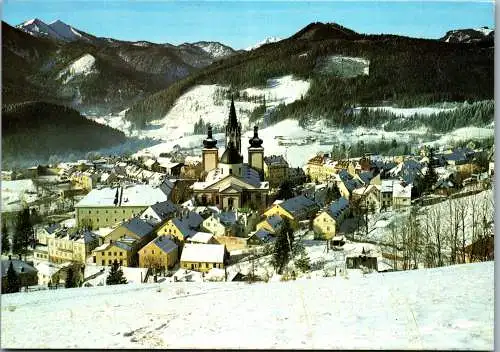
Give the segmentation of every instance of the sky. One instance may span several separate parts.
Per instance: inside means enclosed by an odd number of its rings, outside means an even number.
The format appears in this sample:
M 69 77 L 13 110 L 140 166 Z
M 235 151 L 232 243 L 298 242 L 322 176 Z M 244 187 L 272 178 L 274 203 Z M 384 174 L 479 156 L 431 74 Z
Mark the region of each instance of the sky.
M 441 38 L 448 30 L 463 28 L 494 27 L 494 2 L 432 1 L 251 1 L 112 1 L 75 0 L 41 1 L 3 0 L 2 19 L 13 26 L 33 18 L 38 18 L 47 23 L 58 19 L 77 28 L 93 35 L 131 41 L 145 40 L 157 43 L 165 43 L 178 44 L 203 40 L 221 42 L 237 49 L 243 49 L 272 36 L 284 38 L 292 35 L 311 22 L 335 22 L 361 33 L 378 34 L 383 33 L 425 38 Z

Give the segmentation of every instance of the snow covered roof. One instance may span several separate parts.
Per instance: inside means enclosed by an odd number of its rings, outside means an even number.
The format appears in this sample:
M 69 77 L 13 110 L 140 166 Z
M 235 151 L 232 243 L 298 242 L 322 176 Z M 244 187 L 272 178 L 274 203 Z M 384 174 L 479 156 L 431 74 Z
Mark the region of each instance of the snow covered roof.
M 335 219 L 339 217 L 345 209 L 346 210 L 349 206 L 349 202 L 346 198 L 342 197 L 339 198 L 339 199 L 331 203 L 329 207 L 327 209 L 327 213 Z
M 209 241 L 213 238 L 213 234 L 212 233 L 202 232 L 196 232 L 194 235 L 189 238 L 189 242 L 206 243 L 204 244 L 209 243 Z
M 195 182 L 192 187 L 193 189 L 197 190 L 201 190 L 206 188 L 212 185 L 225 178 L 229 177 L 233 177 L 239 179 L 248 184 L 256 188 L 261 189 L 269 189 L 269 183 L 265 181 L 263 182 L 260 181 L 260 176 L 258 172 L 252 168 L 251 168 L 246 164 L 242 164 L 242 176 L 231 175 L 223 174 L 221 168 L 216 168 L 208 172 L 206 178 L 204 182 Z M 232 183 L 231 186 L 235 186 Z
M 279 165 L 280 166 L 284 166 L 288 167 L 288 164 L 282 155 L 270 155 L 272 156 L 268 156 L 264 157 L 264 162 L 269 166 L 275 166 Z
M 275 238 L 270 232 L 266 230 L 261 228 L 262 229 L 257 230 L 254 234 L 250 236 L 250 238 L 254 236 L 255 236 L 261 240 L 263 242 L 269 242 L 275 240 Z
M 153 229 L 153 226 L 146 222 L 136 217 L 124 222 L 121 226 L 123 226 L 132 232 L 136 234 L 141 238 L 151 233 Z
M 167 201 L 157 203 L 150 206 L 151 210 L 161 219 L 164 220 L 171 215 L 171 214 L 176 212 L 178 208 L 169 200 L 165 200 Z
M 223 263 L 224 259 L 225 249 L 224 245 L 216 244 L 190 244 L 188 243 L 184 245 L 181 257 L 181 262 L 194 262 L 217 263 Z
M 295 217 L 299 217 L 305 215 L 304 213 L 309 211 L 315 210 L 313 209 L 319 210 L 319 207 L 316 202 L 302 195 L 294 197 L 284 201 L 284 202 L 279 205 L 280 206 Z
M 274 215 L 272 216 L 267 218 L 266 220 L 271 227 L 275 230 L 277 230 L 281 225 L 283 221 L 283 219 L 278 215 Z
M 178 247 L 176 243 L 169 238 L 165 236 L 158 236 L 157 238 L 152 241 L 155 245 L 165 253 L 169 253 L 174 250 Z
M 6 276 L 7 274 L 8 269 L 10 265 L 10 262 L 12 262 L 14 270 L 19 274 L 20 272 L 29 273 L 37 272 L 37 270 L 26 262 L 21 260 L 15 259 L 11 259 L 13 260 L 5 259 L 7 260 L 2 260 L 1 263 L 2 277 Z
M 152 159 L 148 159 L 150 160 L 146 160 L 144 163 L 145 166 L 149 168 L 151 168 L 156 162 L 156 160 Z
M 385 180 L 381 180 L 381 192 L 384 193 L 392 193 L 393 191 L 393 183 L 396 182 L 397 182 L 397 180 L 391 179 L 383 179 Z
M 393 197 L 402 198 L 411 198 L 411 195 L 412 185 L 410 184 L 405 187 L 401 182 L 394 182 L 393 187 Z
M 121 196 L 122 201 L 120 207 L 134 206 L 149 206 L 159 202 L 167 201 L 167 196 L 160 188 L 156 188 L 149 185 L 134 185 L 129 187 L 121 187 L 119 194 L 123 189 L 123 193 Z M 83 198 L 75 207 L 113 207 L 117 190 L 116 188 L 104 188 L 102 189 L 94 189 Z

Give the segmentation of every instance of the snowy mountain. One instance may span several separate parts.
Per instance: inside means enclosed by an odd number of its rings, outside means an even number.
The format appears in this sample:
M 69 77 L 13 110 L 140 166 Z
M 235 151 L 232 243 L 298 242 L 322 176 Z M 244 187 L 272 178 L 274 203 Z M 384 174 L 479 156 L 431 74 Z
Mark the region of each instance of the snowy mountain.
M 59 349 L 140 348 L 276 349 L 336 349 L 493 350 L 494 338 L 494 262 L 458 265 L 439 268 L 363 275 L 355 270 L 327 278 L 302 277 L 294 281 L 247 284 L 232 282 L 174 282 L 166 281 L 156 284 L 134 284 L 15 293 L 2 295 L 2 309 L 1 330 L 3 348 L 55 348 Z
M 217 59 L 231 55 L 235 53 L 235 50 L 230 47 L 225 45 L 218 42 L 213 42 L 202 41 L 194 43 L 191 44 L 200 48 L 209 54 L 214 58 Z
M 485 43 L 490 44 L 492 47 L 494 43 L 494 30 L 487 27 L 480 27 L 482 28 L 470 29 L 466 29 L 452 30 L 447 32 L 440 40 L 445 42 L 454 43 Z
M 223 57 L 235 53 L 233 49 L 218 42 L 200 42 L 193 44 L 188 43 L 179 45 L 152 43 L 144 40 L 132 42 L 108 38 L 96 37 L 75 28 L 59 20 L 53 22 L 48 25 L 39 19 L 24 22 L 15 29 L 2 21 L 2 44 L 4 65 L 12 69 L 4 70 L 2 96 L 5 103 L 13 103 L 42 100 L 71 105 L 78 110 L 86 113 L 120 111 L 137 100 L 167 87 L 174 82 L 187 76 L 194 70 L 202 68 Z
M 15 27 L 22 30 L 27 33 L 36 37 L 43 37 L 50 38 L 58 40 L 63 40 L 64 37 L 59 34 L 55 30 L 45 23 L 38 18 L 34 18 L 23 23 Z
M 69 42 L 82 39 L 89 40 L 89 36 L 85 33 L 80 31 L 69 25 L 59 20 L 54 21 L 47 25 L 46 23 L 37 18 L 26 21 L 26 22 L 16 26 L 16 28 L 20 29 L 29 34 L 36 37 L 42 37 Z
M 282 38 L 274 36 L 270 36 L 272 37 L 268 37 L 262 41 L 259 42 L 245 49 L 246 51 L 250 51 L 258 48 L 266 44 L 268 44 L 280 41 Z

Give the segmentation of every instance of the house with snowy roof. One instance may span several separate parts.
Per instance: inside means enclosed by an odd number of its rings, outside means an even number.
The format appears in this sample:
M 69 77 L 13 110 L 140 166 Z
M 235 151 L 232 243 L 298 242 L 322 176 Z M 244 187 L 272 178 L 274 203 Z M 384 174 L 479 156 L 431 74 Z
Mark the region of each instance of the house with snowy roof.
M 235 232 L 238 219 L 238 211 L 228 211 L 226 212 L 221 212 L 214 214 L 210 215 L 207 219 L 203 220 L 201 228 L 211 233 L 215 236 L 229 236 Z
M 125 238 L 129 238 L 135 240 L 133 247 L 138 249 L 140 248 L 154 238 L 154 227 L 150 224 L 146 222 L 138 217 L 134 217 L 132 219 L 124 221 L 111 232 L 104 237 L 104 242 L 108 243 L 121 240 Z
M 170 219 L 175 216 L 178 211 L 178 207 L 169 200 L 164 201 L 156 203 L 148 207 L 140 216 L 141 219 L 149 223 L 154 226 L 164 222 Z
M 422 167 L 424 166 L 416 160 L 412 159 L 408 159 L 403 161 L 393 168 L 388 173 L 391 178 L 397 178 L 403 181 L 407 184 L 418 184 L 423 176 Z
M 186 243 L 192 243 L 211 244 L 219 244 L 219 243 L 215 238 L 213 234 L 208 232 L 196 232 L 195 234 L 190 237 L 186 238 Z
M 145 268 L 145 267 L 163 271 L 171 268 L 178 262 L 178 245 L 167 236 L 161 235 L 151 241 L 138 251 L 139 263 L 139 267 Z
M 58 231 L 55 231 L 47 235 L 47 249 L 49 262 L 60 263 L 72 261 L 77 262 L 84 263 L 91 252 L 95 248 L 100 244 L 100 239 L 97 234 L 85 229 L 70 229 L 63 227 Z M 39 253 L 42 251 L 38 250 L 36 251 Z
M 264 212 L 265 217 L 270 217 L 274 215 L 277 215 L 283 218 L 288 218 L 291 222 L 293 227 L 296 228 L 299 222 L 313 218 L 320 209 L 319 205 L 314 201 L 302 195 L 300 195 L 284 201 L 278 204 L 275 204 L 270 208 Z
M 256 225 L 256 229 L 258 230 L 262 229 L 268 231 L 269 233 L 276 234 L 279 230 L 283 224 L 283 218 L 280 216 L 276 214 L 269 217 L 260 222 Z
M 31 265 L 26 262 L 19 259 L 13 259 L 10 255 L 8 259 L 1 261 L 2 281 L 2 292 L 6 292 L 7 288 L 7 272 L 11 262 L 14 270 L 18 276 L 20 283 L 20 287 L 32 286 L 37 285 L 38 281 L 37 270 Z
M 335 182 L 340 193 L 344 198 L 349 199 L 352 193 L 355 189 L 363 186 L 363 182 L 357 177 L 355 177 L 345 170 L 341 170 L 338 174 L 335 175 Z
M 248 237 L 247 242 L 248 245 L 262 245 L 275 241 L 276 237 L 270 232 L 267 230 L 263 228 L 261 228 L 256 231 Z
M 356 209 L 360 210 L 372 212 L 378 211 L 381 207 L 381 197 L 380 192 L 381 186 L 367 184 L 367 185 L 357 188 L 352 192 L 351 201 L 353 204 L 357 204 L 360 206 Z
M 179 215 L 169 220 L 163 225 L 158 228 L 157 233 L 159 235 L 169 235 L 175 237 L 179 241 L 183 242 L 189 237 L 193 236 L 198 230 L 204 219 L 197 213 L 186 209 L 182 209 Z
M 185 244 L 182 251 L 180 262 L 180 267 L 184 269 L 188 269 L 203 272 L 207 272 L 213 268 L 223 269 L 228 255 L 224 245 L 218 244 Z
M 402 207 L 410 206 L 411 202 L 412 184 L 405 184 L 402 182 L 393 182 L 393 196 L 392 205 L 395 210 Z
M 116 260 L 120 266 L 133 266 L 137 264 L 137 258 L 136 260 L 137 251 L 133 247 L 133 241 L 127 241 L 127 239 L 122 240 L 118 241 L 113 241 L 105 243 L 98 247 L 94 249 L 92 253 L 92 257 L 93 263 L 97 265 L 108 266 L 112 264 Z
M 75 206 L 76 221 L 78 226 L 84 226 L 93 229 L 109 226 L 113 226 L 120 222 L 131 218 L 141 213 L 148 207 L 159 202 L 167 201 L 168 195 L 159 187 L 153 187 L 149 185 L 128 185 L 123 187 L 94 189 L 89 193 L 79 202 Z
M 288 179 L 288 175 L 289 167 L 288 163 L 282 155 L 273 155 L 264 157 L 264 175 L 265 179 L 269 182 L 270 187 L 278 187 L 283 181 Z
M 317 215 L 313 221 L 313 229 L 315 233 L 320 234 L 323 238 L 328 239 L 333 238 L 336 234 L 337 230 L 340 225 L 349 214 L 349 202 L 346 198 L 342 197 L 335 201 L 334 201 L 322 211 Z

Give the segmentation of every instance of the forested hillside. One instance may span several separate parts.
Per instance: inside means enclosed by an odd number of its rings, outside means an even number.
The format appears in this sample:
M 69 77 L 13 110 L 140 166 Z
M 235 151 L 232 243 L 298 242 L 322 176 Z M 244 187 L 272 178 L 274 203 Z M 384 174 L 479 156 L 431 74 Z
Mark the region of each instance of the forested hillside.
M 18 160 L 39 160 L 45 162 L 52 155 L 69 153 L 73 151 L 88 151 L 113 146 L 125 141 L 125 136 L 122 132 L 87 119 L 71 108 L 44 102 L 28 102 L 24 103 L 6 105 L 2 107 L 2 164 L 7 165 Z
M 310 117 L 332 119 L 342 124 L 346 107 L 389 104 L 402 107 L 426 105 L 446 101 L 471 101 L 493 99 L 494 89 L 494 49 L 474 44 L 451 43 L 389 35 L 362 35 L 337 25 L 313 23 L 286 40 L 265 45 L 253 51 L 221 60 L 175 83 L 168 88 L 152 95 L 132 106 L 125 117 L 141 127 L 148 121 L 162 117 L 168 112 L 178 97 L 197 84 L 218 84 L 230 86 L 232 90 L 264 85 L 269 78 L 292 74 L 311 81 L 311 87 L 307 95 L 300 100 L 278 110 L 274 119 Z M 336 73 L 327 74 L 319 63 L 332 57 L 352 57 L 369 62 L 369 73 L 347 78 Z

